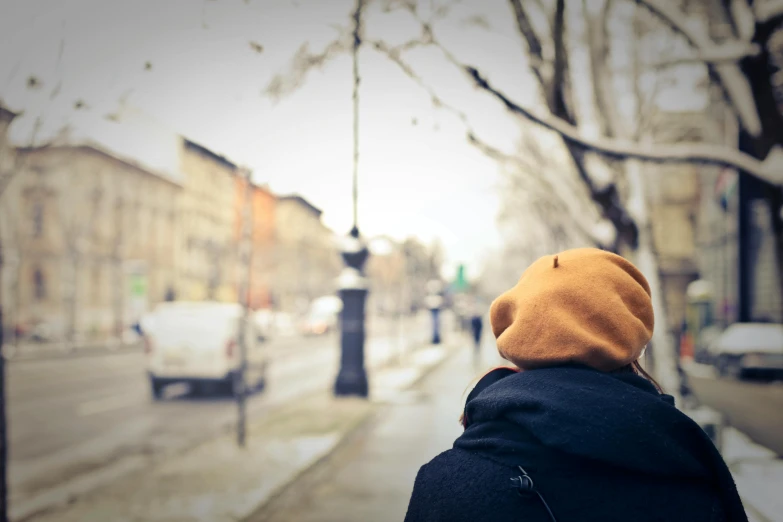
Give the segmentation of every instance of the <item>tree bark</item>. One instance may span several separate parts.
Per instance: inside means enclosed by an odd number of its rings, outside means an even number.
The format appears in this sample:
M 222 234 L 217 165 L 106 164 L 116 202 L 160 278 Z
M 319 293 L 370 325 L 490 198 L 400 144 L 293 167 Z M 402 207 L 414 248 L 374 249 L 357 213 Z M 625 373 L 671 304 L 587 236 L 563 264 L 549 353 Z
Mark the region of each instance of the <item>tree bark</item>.
M 7 477 L 8 444 L 6 414 L 6 385 L 5 352 L 3 349 L 5 338 L 5 319 L 3 313 L 3 305 L 2 301 L 3 291 L 3 278 L 4 254 L 2 242 L 2 238 L 0 238 L 0 522 L 8 522 L 8 506 L 7 502 L 8 498 Z
M 515 103 L 490 84 L 478 70 L 466 66 L 465 71 L 474 81 L 478 87 L 483 89 L 503 103 L 509 110 L 561 135 L 564 139 L 575 146 L 594 151 L 610 157 L 622 159 L 630 158 L 653 162 L 698 163 L 720 165 L 744 170 L 773 185 L 783 184 L 783 173 L 779 167 L 762 161 L 744 152 L 728 149 L 724 146 L 700 143 L 676 144 L 644 144 L 631 141 L 604 138 L 590 138 L 583 136 L 578 128 L 563 121 L 559 118 L 547 115 L 540 115 Z
M 633 207 L 635 211 L 633 216 L 639 228 L 639 237 L 638 246 L 634 253 L 637 266 L 647 279 L 651 288 L 653 308 L 655 316 L 655 327 L 652 340 L 654 362 L 653 374 L 663 389 L 680 403 L 680 383 L 674 346 L 671 338 L 668 317 L 666 309 L 664 288 L 662 284 L 649 213 L 649 203 L 646 196 L 645 182 L 641 162 L 632 159 L 625 162 L 625 175 L 629 192 L 629 200 L 634 200 L 638 203 Z

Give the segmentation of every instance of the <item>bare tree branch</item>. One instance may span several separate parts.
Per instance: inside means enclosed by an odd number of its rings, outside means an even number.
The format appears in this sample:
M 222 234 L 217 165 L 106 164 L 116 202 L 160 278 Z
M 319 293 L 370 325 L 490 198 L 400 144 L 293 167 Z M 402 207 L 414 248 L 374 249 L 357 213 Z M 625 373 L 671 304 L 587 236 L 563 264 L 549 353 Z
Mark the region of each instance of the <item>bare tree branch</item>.
M 568 100 L 569 96 L 568 57 L 565 45 L 566 32 L 565 25 L 565 0 L 556 0 L 556 6 L 553 21 L 552 37 L 554 42 L 554 49 L 555 53 L 553 74 L 550 85 L 546 87 L 550 110 L 557 116 L 572 124 L 576 122 L 575 115 L 571 112 Z
M 593 79 L 593 95 L 598 116 L 599 125 L 603 134 L 609 137 L 615 136 L 615 128 L 614 123 L 619 120 L 616 107 L 611 95 L 612 90 L 611 81 L 607 62 L 609 55 L 608 39 L 609 39 L 608 25 L 610 2 L 605 0 L 599 13 L 592 13 L 588 7 L 588 0 L 583 0 L 583 12 L 585 19 L 590 57 L 591 74 Z
M 762 49 L 756 44 L 749 43 L 747 44 L 737 41 L 714 46 L 713 48 L 702 50 L 698 50 L 693 54 L 689 56 L 679 57 L 652 63 L 651 66 L 660 69 L 683 64 L 701 64 L 705 63 L 716 64 L 737 62 L 745 58 L 758 56 Z
M 783 173 L 769 162 L 763 162 L 745 153 L 720 146 L 698 143 L 675 145 L 656 144 L 650 145 L 615 139 L 601 138 L 588 138 L 582 135 L 578 128 L 550 115 L 542 116 L 515 103 L 494 87 L 473 67 L 465 66 L 464 70 L 473 80 L 478 87 L 484 90 L 503 103 L 507 109 L 559 134 L 567 141 L 611 157 L 620 158 L 632 158 L 655 162 L 679 162 L 717 164 L 743 170 L 776 185 L 783 183 Z
M 400 50 L 410 48 L 414 45 L 410 42 L 397 47 L 389 47 L 385 42 L 379 41 L 370 42 L 374 49 L 381 53 L 393 62 L 412 80 L 428 94 L 434 107 L 445 110 L 458 118 L 468 129 L 468 134 L 473 133 L 469 126 L 466 114 L 462 111 L 444 101 L 435 91 L 432 87 L 425 83 L 423 79 L 402 59 Z
M 510 155 L 482 140 L 472 128 L 465 113 L 442 100 L 432 87 L 425 82 L 401 56 L 400 49 L 407 48 L 409 44 L 405 44 L 392 48 L 380 40 L 371 42 L 373 47 L 397 65 L 403 72 L 429 95 L 435 108 L 445 110 L 456 116 L 465 127 L 467 141 L 485 155 L 501 164 L 510 164 L 532 173 L 538 173 L 542 171 L 543 156 L 536 156 L 529 162 L 517 155 Z M 595 239 L 580 220 L 573 216 L 570 207 L 560 198 L 555 198 L 559 200 L 558 212 L 568 213 L 573 225 L 583 236 Z M 540 190 L 541 196 L 552 196 L 559 193 L 544 176 L 536 175 L 536 179 L 546 187 Z M 534 149 L 533 152 L 541 152 Z
M 756 21 L 759 23 L 767 23 L 773 20 L 773 19 L 783 17 L 783 0 L 767 0 L 765 1 L 760 1 L 754 2 L 754 8 Z
M 751 86 L 736 63 L 707 63 L 710 69 L 719 79 L 729 101 L 737 114 L 742 126 L 751 136 L 758 137 L 762 131 L 762 124 L 755 103 Z M 685 37 L 689 44 L 701 52 L 710 54 L 719 53 L 703 26 L 699 29 L 695 26 L 688 23 L 688 17 L 668 0 L 635 0 L 639 4 L 644 6 L 678 33 Z M 740 41 L 737 45 L 743 45 Z
M 310 51 L 308 43 L 303 44 L 296 52 L 288 71 L 275 75 L 262 92 L 276 101 L 298 90 L 304 83 L 310 71 L 321 68 L 329 61 L 341 54 L 349 51 L 353 45 L 353 34 L 347 31 L 343 31 L 339 38 L 329 43 L 321 53 L 314 53 Z
M 518 29 L 527 42 L 528 46 L 529 54 L 531 58 L 531 66 L 538 70 L 543 60 L 543 51 L 541 43 L 530 22 L 520 0 L 510 0 L 513 9 L 515 14 Z
M 474 15 L 465 19 L 462 23 L 466 26 L 470 26 L 477 27 L 484 30 L 490 30 L 491 27 L 485 16 L 480 15 Z
M 594 202 L 601 207 L 605 217 L 611 220 L 618 231 L 617 241 L 622 237 L 631 245 L 635 245 L 638 232 L 633 222 L 629 217 L 618 197 L 614 186 L 599 186 L 595 183 L 587 169 L 585 162 L 584 150 L 576 146 L 573 141 L 563 140 L 579 176 L 586 186 Z M 568 110 L 565 86 L 558 86 L 552 81 L 555 75 L 554 71 L 548 76 L 531 65 L 534 74 L 539 81 L 540 87 L 546 99 L 550 113 L 559 118 L 566 124 L 574 125 L 575 121 L 574 114 Z M 565 56 L 564 37 L 565 3 L 558 1 L 551 22 L 553 40 L 555 49 L 555 61 L 560 70 L 560 74 L 563 81 L 568 77 L 566 73 L 568 66 Z M 510 0 L 517 16 L 521 14 L 523 23 L 527 21 L 526 13 L 519 3 L 519 10 L 514 4 L 515 0 Z M 531 41 L 526 37 L 529 51 L 534 52 L 535 46 L 531 47 Z M 454 62 L 457 66 L 465 70 L 464 65 Z M 520 32 L 525 36 L 524 28 L 520 27 Z M 559 51 L 561 58 L 556 59 Z

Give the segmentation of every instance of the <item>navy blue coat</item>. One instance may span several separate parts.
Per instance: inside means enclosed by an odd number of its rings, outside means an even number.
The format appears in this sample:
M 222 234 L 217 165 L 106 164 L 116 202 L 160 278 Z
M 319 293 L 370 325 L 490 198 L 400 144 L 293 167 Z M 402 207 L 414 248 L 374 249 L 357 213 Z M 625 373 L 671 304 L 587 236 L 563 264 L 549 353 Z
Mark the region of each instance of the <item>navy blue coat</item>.
M 518 522 L 551 522 L 543 503 L 534 495 L 521 495 L 514 478 L 521 475 L 518 465 L 528 473 L 558 522 L 748 522 L 729 470 L 712 442 L 698 425 L 674 407 L 672 397 L 660 394 L 650 382 L 632 373 L 609 374 L 582 367 L 569 366 L 520 372 L 497 370 L 484 377 L 470 394 L 466 406 L 467 428 L 451 448 L 422 467 L 417 475 L 405 522 L 513 521 Z

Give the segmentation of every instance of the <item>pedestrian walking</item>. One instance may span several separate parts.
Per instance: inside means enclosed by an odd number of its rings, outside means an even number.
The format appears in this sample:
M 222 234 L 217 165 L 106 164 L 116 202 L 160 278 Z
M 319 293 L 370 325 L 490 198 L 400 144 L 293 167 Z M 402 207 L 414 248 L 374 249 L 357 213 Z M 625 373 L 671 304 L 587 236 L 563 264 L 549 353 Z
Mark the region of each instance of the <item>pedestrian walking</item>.
M 471 329 L 474 342 L 474 362 L 479 364 L 481 353 L 481 342 L 483 327 L 483 319 L 482 314 L 478 307 L 475 305 L 470 321 Z
M 651 522 L 655 521 L 726 522 L 748 521 L 731 475 L 719 452 L 701 427 L 677 409 L 671 396 L 664 394 L 637 361 L 653 334 L 654 318 L 649 284 L 637 268 L 620 256 L 596 249 L 576 249 L 540 259 L 527 269 L 516 286 L 495 300 L 490 309 L 490 321 L 500 354 L 515 367 L 494 369 L 481 378 L 467 398 L 462 419 L 464 431 L 451 448 L 423 466 L 417 474 L 406 517 L 406 522 L 512 521 L 539 522 Z

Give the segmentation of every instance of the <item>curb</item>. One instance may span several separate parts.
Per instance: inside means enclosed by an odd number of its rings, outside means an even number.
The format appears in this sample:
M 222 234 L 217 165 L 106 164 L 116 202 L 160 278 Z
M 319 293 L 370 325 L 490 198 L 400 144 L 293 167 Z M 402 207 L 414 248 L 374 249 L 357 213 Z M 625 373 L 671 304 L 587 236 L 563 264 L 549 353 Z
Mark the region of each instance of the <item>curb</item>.
M 749 522 L 774 522 L 774 520 L 769 518 L 756 509 L 752 504 L 748 503 L 745 499 L 741 497 L 742 502 L 749 520 Z
M 57 350 L 44 350 L 38 353 L 18 354 L 11 356 L 5 356 L 6 363 L 20 363 L 42 361 L 52 360 L 73 359 L 102 356 L 107 355 L 118 355 L 132 353 L 142 353 L 141 345 L 131 345 L 129 346 L 119 346 L 113 349 L 107 348 L 94 348 L 76 349 L 71 351 Z
M 303 467 L 291 476 L 291 479 L 279 485 L 263 502 L 256 506 L 252 513 L 238 521 L 241 522 L 255 520 L 264 509 L 275 501 L 283 496 L 287 490 L 295 484 L 311 471 L 319 467 L 329 459 L 334 454 L 343 448 L 350 442 L 352 438 L 371 422 L 375 415 L 376 410 L 381 404 L 371 404 L 366 413 L 358 417 L 356 421 L 344 432 L 340 435 L 338 440 L 330 449 L 314 460 L 310 464 Z
M 261 503 L 255 509 L 250 515 L 242 519 L 243 522 L 250 522 L 262 516 L 264 509 L 279 499 L 294 485 L 309 473 L 318 468 L 331 458 L 334 454 L 343 449 L 352 441 L 355 436 L 363 430 L 369 428 L 377 418 L 378 410 L 386 404 L 379 402 L 373 402 L 370 396 L 370 407 L 365 414 L 361 416 L 346 430 L 339 436 L 339 440 L 327 451 L 312 462 L 295 473 L 290 480 L 282 484 Z M 424 368 L 419 376 L 407 386 L 402 387 L 400 391 L 409 390 L 417 386 L 443 364 L 459 352 L 460 342 L 446 344 L 445 356 L 437 362 Z M 389 363 L 380 367 L 381 368 L 388 367 Z M 419 349 L 424 347 L 419 345 Z

